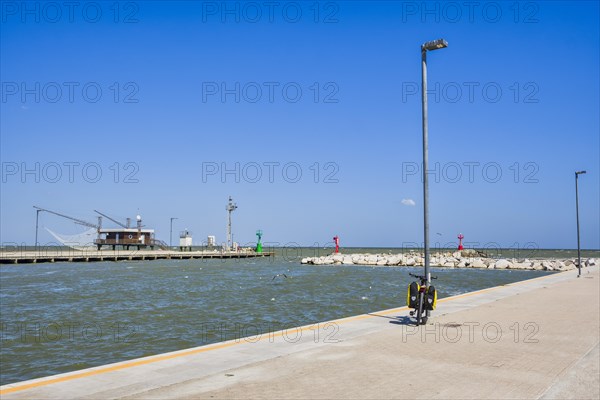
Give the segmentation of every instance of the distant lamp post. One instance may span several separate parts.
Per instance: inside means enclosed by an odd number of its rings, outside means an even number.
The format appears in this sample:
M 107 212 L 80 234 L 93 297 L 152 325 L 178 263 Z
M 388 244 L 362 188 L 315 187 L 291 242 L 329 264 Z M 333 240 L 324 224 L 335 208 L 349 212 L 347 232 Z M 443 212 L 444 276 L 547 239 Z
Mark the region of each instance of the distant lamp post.
M 37 209 L 36 212 L 36 225 L 35 242 L 35 247 L 37 250 L 38 246 L 38 231 L 39 213 L 43 210 Z
M 172 247 L 172 232 L 173 220 L 179 219 L 176 217 L 171 217 L 170 220 L 170 239 L 169 246 Z
M 423 141 L 423 177 L 424 211 L 424 259 L 425 275 L 429 284 L 430 282 L 430 274 L 429 270 L 430 264 L 429 238 L 428 191 L 428 178 L 427 174 L 428 168 L 428 122 L 427 99 L 427 70 L 426 57 L 427 51 L 431 51 L 447 47 L 448 44 L 444 38 L 424 43 L 421 47 L 422 81 L 422 119 Z
M 581 275 L 581 267 L 580 244 L 580 229 L 579 222 L 578 199 L 578 177 L 580 174 L 584 174 L 586 173 L 585 169 L 584 171 L 579 171 L 575 172 L 575 177 L 576 199 L 576 209 L 577 231 L 577 240 L 578 262 L 578 277 L 582 276 Z

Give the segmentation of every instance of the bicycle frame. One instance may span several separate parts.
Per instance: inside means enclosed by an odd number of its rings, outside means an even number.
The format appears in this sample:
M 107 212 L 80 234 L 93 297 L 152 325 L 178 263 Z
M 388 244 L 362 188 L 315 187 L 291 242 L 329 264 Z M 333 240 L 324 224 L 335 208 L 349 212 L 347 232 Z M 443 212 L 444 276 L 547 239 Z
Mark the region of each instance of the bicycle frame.
M 417 313 L 416 317 L 416 321 L 417 325 L 421 325 L 426 324 L 427 320 L 430 315 L 430 311 L 424 309 L 425 303 L 425 296 L 429 289 L 430 285 L 425 276 L 422 276 L 408 273 L 409 275 L 416 278 L 420 280 L 419 295 L 418 303 L 417 308 L 410 312 L 410 315 L 413 316 Z M 437 279 L 437 277 L 432 277 L 432 279 Z

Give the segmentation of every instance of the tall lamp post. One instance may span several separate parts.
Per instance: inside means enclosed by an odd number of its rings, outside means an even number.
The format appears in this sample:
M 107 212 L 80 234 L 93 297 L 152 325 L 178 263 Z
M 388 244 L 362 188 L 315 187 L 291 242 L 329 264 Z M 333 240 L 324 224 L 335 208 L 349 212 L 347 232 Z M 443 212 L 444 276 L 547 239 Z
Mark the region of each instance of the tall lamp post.
M 43 210 L 37 209 L 36 212 L 36 225 L 35 242 L 35 247 L 37 251 L 38 245 L 38 229 L 39 213 Z
M 172 247 L 172 230 L 173 220 L 179 219 L 176 217 L 171 217 L 170 220 L 170 239 L 169 246 Z
M 229 196 L 229 200 L 227 205 L 226 206 L 226 210 L 228 213 L 227 237 L 227 251 L 231 250 L 233 243 L 233 236 L 231 228 L 231 213 L 237 209 L 238 207 L 236 203 L 234 203 L 231 196 Z
M 577 240 L 578 262 L 578 277 L 582 276 L 581 275 L 581 268 L 580 245 L 580 229 L 579 222 L 578 199 L 578 177 L 580 174 L 584 174 L 586 173 L 585 169 L 584 171 L 579 171 L 575 172 L 575 177 L 576 199 L 576 209 L 577 231 Z
M 428 207 L 429 203 L 428 192 L 428 177 L 427 173 L 428 169 L 428 123 L 427 100 L 427 68 L 426 57 L 427 51 L 431 51 L 447 47 L 448 43 L 443 39 L 436 40 L 427 42 L 421 45 L 422 83 L 422 119 L 423 141 L 423 187 L 424 209 L 424 262 L 425 274 L 428 284 L 431 282 L 430 269 L 429 233 L 429 222 Z M 429 310 L 426 314 L 429 315 Z

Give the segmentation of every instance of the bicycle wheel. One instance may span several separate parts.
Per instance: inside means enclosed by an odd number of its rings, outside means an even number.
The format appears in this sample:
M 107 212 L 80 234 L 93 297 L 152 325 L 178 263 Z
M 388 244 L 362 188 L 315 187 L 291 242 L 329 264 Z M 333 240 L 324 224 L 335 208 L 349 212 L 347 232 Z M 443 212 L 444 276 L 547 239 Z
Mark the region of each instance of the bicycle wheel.
M 416 323 L 417 325 L 421 325 L 422 324 L 421 319 L 423 311 L 423 306 L 424 306 L 423 302 L 424 300 L 424 296 L 423 292 L 420 292 L 419 294 L 419 298 L 417 312 Z

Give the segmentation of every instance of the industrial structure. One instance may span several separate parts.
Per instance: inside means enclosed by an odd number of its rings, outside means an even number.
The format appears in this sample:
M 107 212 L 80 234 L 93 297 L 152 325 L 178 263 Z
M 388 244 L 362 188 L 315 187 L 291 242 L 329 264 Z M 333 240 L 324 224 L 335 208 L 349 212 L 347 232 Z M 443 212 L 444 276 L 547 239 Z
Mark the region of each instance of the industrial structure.
M 192 249 L 192 234 L 186 227 L 186 229 L 180 232 L 179 239 L 180 237 L 179 243 L 179 247 L 181 251 L 186 250 L 191 251 Z
M 216 237 L 213 235 L 208 235 L 207 238 L 207 247 L 211 248 L 216 246 Z
M 87 250 L 91 247 L 96 247 L 99 251 L 105 246 L 114 249 L 121 248 L 127 250 L 131 248 L 140 249 L 148 248 L 152 250 L 156 247 L 163 250 L 169 249 L 172 245 L 172 236 L 173 222 L 177 217 L 170 217 L 170 238 L 168 244 L 156 238 L 154 229 L 144 228 L 141 216 L 137 214 L 135 226 L 132 226 L 132 219 L 127 217 L 124 223 L 98 210 L 93 211 L 98 214 L 96 223 L 91 222 L 41 207 L 33 206 L 36 210 L 36 231 L 35 242 L 38 247 L 39 213 L 46 212 L 70 220 L 77 224 L 91 228 L 82 234 L 70 236 L 59 235 L 45 228 L 65 246 L 77 249 Z M 227 217 L 227 227 L 226 242 L 222 244 L 222 251 L 228 251 L 238 252 L 239 244 L 233 240 L 232 223 L 232 214 L 238 207 L 230 195 L 226 205 Z M 179 233 L 179 251 L 192 251 L 192 234 L 187 228 Z M 208 235 L 207 248 L 213 248 L 217 246 L 215 235 Z M 262 252 L 262 231 L 257 230 L 258 241 L 255 252 Z M 103 227 L 103 220 L 109 220 L 117 226 L 108 228 Z
M 38 243 L 38 221 L 40 212 L 45 212 L 59 216 L 73 221 L 77 224 L 96 229 L 97 236 L 93 243 L 79 244 L 82 245 L 94 245 L 99 250 L 104 246 L 112 247 L 113 251 L 119 246 L 125 249 L 129 249 L 131 247 L 139 249 L 147 248 L 154 249 L 154 247 L 164 249 L 168 246 L 163 241 L 155 239 L 154 229 L 143 229 L 142 220 L 140 215 L 136 215 L 136 227 L 131 227 L 131 221 L 128 217 L 125 224 L 99 211 L 93 210 L 99 215 L 97 224 L 93 223 L 40 207 L 34 206 L 36 210 L 36 247 Z M 106 218 L 120 226 L 120 228 L 102 228 L 102 217 Z

